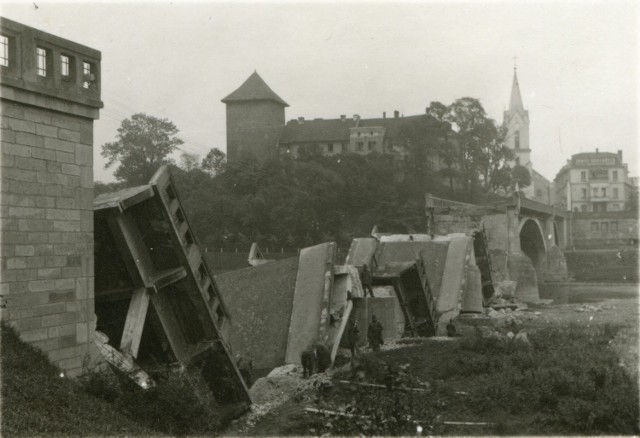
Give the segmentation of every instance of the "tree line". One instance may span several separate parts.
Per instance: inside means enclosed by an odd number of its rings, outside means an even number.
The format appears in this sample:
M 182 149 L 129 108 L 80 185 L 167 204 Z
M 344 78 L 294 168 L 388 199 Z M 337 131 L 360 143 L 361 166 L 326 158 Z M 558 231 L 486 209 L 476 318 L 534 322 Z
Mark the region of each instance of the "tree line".
M 203 245 L 218 248 L 246 247 L 254 241 L 265 247 L 299 248 L 327 241 L 336 241 L 340 247 L 348 247 L 352 238 L 367 236 L 375 224 L 382 232 L 415 233 L 425 231 L 424 193 L 462 201 L 482 202 L 510 192 L 515 177 L 522 187 L 528 185 L 528 171 L 520 166 L 512 169 L 506 163 L 514 157 L 504 143 L 506 131 L 487 115 L 477 98 L 460 98 L 449 106 L 433 101 L 423 116 L 400 119 L 394 145 L 402 152 L 391 156 L 375 153 L 364 155 L 354 153 L 326 156 L 319 149 L 306 148 L 296 160 L 287 155 L 260 162 L 248 153 L 229 163 L 223 152 L 214 147 L 203 157 L 183 151 L 177 164 L 171 157 L 183 144 L 176 126 L 168 120 L 140 113 L 122 121 L 116 140 L 102 145 L 102 156 L 107 159 L 106 167 L 116 166 L 114 174 L 118 182 L 107 184 L 96 182 L 95 194 L 147 183 L 159 166 L 169 165 L 190 222 Z

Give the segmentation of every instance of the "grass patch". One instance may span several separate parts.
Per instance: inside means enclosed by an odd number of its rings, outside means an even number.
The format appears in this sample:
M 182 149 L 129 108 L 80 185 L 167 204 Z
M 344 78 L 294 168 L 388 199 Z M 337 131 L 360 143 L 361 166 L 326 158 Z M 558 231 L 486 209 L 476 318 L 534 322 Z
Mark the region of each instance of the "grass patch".
M 149 428 L 130 419 L 117 410 L 114 406 L 85 392 L 79 382 L 69 379 L 59 377 L 60 370 L 50 363 L 44 353 L 19 340 L 15 331 L 3 324 L 1 328 L 2 363 L 2 435 L 7 437 L 14 436 L 37 436 L 50 435 L 81 436 L 93 435 L 112 436 L 157 434 L 157 430 Z
M 382 388 L 347 388 L 337 385 L 330 397 L 320 397 L 319 405 L 331 409 L 345 409 L 354 414 L 368 416 L 369 420 L 350 421 L 329 416 L 311 419 L 306 426 L 320 435 L 327 432 L 334 434 L 395 435 L 414 434 L 418 419 L 425 432 L 437 434 L 493 434 L 497 435 L 552 434 L 591 435 L 595 434 L 626 435 L 639 434 L 638 381 L 637 376 L 630 377 L 619 364 L 619 360 L 610 345 L 622 326 L 611 324 L 588 327 L 571 324 L 562 326 L 542 328 L 529 333 L 530 348 L 515 348 L 514 344 L 471 336 L 454 343 L 433 343 L 363 357 L 362 364 L 368 382 L 384 384 L 389 381 L 389 371 L 402 367 L 408 372 L 401 380 L 407 386 L 418 387 L 428 381 L 431 389 L 427 394 L 392 391 Z M 443 421 L 491 422 L 492 426 L 468 427 L 444 425 Z M 336 374 L 337 379 L 350 378 L 348 371 Z M 299 426 L 296 433 L 310 433 Z

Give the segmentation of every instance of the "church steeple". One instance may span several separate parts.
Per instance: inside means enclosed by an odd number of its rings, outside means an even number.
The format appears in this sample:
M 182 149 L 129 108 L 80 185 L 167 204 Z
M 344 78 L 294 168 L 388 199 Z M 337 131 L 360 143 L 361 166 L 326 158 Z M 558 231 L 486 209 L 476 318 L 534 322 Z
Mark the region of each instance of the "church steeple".
M 524 111 L 524 108 L 520 91 L 519 86 L 517 75 L 517 67 L 514 66 L 514 71 L 512 87 L 509 108 L 509 112 L 520 111 Z

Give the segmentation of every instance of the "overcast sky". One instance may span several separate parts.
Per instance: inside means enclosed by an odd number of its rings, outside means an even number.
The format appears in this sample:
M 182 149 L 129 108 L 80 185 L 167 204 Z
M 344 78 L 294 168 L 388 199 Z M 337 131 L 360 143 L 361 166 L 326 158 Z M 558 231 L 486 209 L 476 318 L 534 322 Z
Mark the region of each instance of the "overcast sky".
M 100 145 L 114 139 L 121 120 L 139 111 L 169 119 L 177 125 L 186 151 L 203 155 L 213 146 L 225 150 L 225 106 L 219 101 L 239 86 L 255 70 L 289 105 L 285 117 L 334 118 L 342 114 L 375 117 L 398 110 L 405 115 L 421 114 L 432 100 L 448 104 L 462 96 L 478 97 L 491 117 L 501 122 L 503 109 L 508 105 L 515 55 L 523 101 L 530 114 L 530 139 L 533 167 L 551 180 L 571 154 L 596 150 L 612 152 L 622 149 L 632 175 L 638 175 L 638 8 L 635 1 L 441 2 L 263 3 L 181 2 L 149 3 L 115 2 L 55 4 L 36 0 L 37 10 L 32 2 L 2 4 L 3 16 L 102 51 L 102 99 L 105 105 L 95 126 L 95 180 L 111 181 L 113 168 L 105 170 Z

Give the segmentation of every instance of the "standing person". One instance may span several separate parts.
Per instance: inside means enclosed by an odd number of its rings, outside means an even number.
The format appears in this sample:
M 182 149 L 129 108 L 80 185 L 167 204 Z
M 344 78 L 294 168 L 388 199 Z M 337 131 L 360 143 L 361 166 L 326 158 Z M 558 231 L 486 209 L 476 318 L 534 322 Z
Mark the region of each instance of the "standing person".
M 370 348 L 375 352 L 380 352 L 380 347 L 383 343 L 383 327 L 377 319 L 375 315 L 373 315 L 370 323 L 368 329 L 368 335 L 367 333 Z
M 358 343 L 359 331 L 358 324 L 356 319 L 354 319 L 353 324 L 349 325 L 347 335 L 347 341 L 351 354 L 351 358 L 354 359 L 359 356 L 358 347 Z
M 312 346 L 302 352 L 301 357 L 301 362 L 303 369 L 303 378 L 310 377 L 314 373 L 314 369 L 317 362 L 316 358 L 316 354 L 314 346 Z
M 372 289 L 372 277 L 371 273 L 368 268 L 367 264 L 364 264 L 360 275 L 361 281 L 364 291 L 365 298 L 367 296 L 367 292 L 368 290 L 372 298 L 373 297 L 374 297 Z

